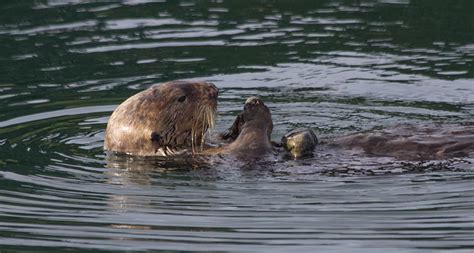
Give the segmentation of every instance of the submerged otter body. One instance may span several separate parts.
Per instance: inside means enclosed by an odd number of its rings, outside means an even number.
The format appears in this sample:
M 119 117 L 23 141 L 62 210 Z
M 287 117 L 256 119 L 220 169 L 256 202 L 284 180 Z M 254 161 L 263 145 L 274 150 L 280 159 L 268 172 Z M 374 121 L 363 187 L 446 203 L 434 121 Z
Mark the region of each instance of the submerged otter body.
M 218 89 L 211 83 L 195 81 L 171 81 L 148 89 L 138 93 L 128 99 L 118 106 L 112 114 L 108 122 L 105 137 L 104 150 L 140 156 L 166 156 L 176 154 L 188 150 L 195 151 L 203 145 L 204 136 L 208 128 L 213 126 L 217 103 Z
M 342 149 L 358 149 L 363 151 L 369 156 L 392 157 L 401 160 L 421 161 L 426 160 L 441 160 L 456 157 L 474 157 L 474 123 L 465 123 L 461 125 L 426 125 L 422 126 L 410 125 L 401 125 L 383 130 L 375 130 L 351 134 L 343 136 L 327 138 L 322 140 L 321 144 L 325 144 Z M 312 130 L 307 128 L 300 128 L 289 132 L 282 137 L 281 144 L 272 144 L 277 147 L 282 147 L 289 157 L 296 159 L 307 157 L 312 155 L 316 147 L 319 143 L 318 139 Z M 236 141 L 244 130 L 244 125 L 243 114 L 239 114 L 233 124 L 226 132 L 221 135 L 223 139 Z M 232 147 L 235 143 L 231 143 L 228 147 Z M 281 151 L 277 148 L 274 150 Z
M 388 156 L 403 160 L 433 160 L 448 159 L 454 157 L 470 157 L 474 156 L 474 124 L 467 124 L 463 125 L 427 125 L 423 126 L 407 125 L 400 125 L 395 127 L 382 130 L 376 130 L 368 132 L 357 133 L 335 138 L 328 140 L 329 144 L 343 148 L 358 148 L 364 150 L 367 154 L 377 156 Z

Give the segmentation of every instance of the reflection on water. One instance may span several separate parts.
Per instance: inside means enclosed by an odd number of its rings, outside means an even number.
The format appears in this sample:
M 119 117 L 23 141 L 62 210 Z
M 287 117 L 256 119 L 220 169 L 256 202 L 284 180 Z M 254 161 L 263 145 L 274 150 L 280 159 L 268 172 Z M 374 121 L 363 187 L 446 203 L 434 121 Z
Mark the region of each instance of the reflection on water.
M 274 160 L 249 165 L 226 161 L 182 161 L 144 160 L 120 157 L 112 162 L 102 151 L 105 124 L 114 108 L 127 97 L 153 84 L 174 79 L 201 79 L 214 82 L 220 89 L 219 114 L 215 134 L 229 127 L 247 96 L 259 95 L 271 109 L 275 127 L 272 138 L 277 141 L 286 132 L 298 127 L 311 127 L 321 136 L 328 138 L 350 132 L 387 128 L 401 123 L 414 125 L 435 123 L 458 125 L 471 122 L 474 115 L 474 36 L 471 1 L 406 1 L 402 0 L 336 1 L 171 1 L 125 0 L 112 3 L 68 0 L 8 1 L 0 3 L 0 190 L 0 250 L 62 252 L 66 250 L 118 251 L 139 250 L 200 251 L 205 250 L 251 252 L 259 251 L 408 252 L 469 252 L 474 250 L 472 203 L 473 191 L 472 157 L 446 161 L 409 163 L 388 157 L 370 157 L 357 150 L 343 150 L 321 145 L 311 159 L 292 161 L 276 156 Z

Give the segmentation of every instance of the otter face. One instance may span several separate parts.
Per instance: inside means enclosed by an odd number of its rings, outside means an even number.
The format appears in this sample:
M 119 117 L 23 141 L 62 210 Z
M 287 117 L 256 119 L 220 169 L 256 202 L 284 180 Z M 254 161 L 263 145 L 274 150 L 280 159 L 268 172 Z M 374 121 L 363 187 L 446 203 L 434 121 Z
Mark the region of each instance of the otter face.
M 131 97 L 117 107 L 110 118 L 107 127 L 104 146 L 106 150 L 122 152 L 135 155 L 160 155 L 164 156 L 176 153 L 181 149 L 192 148 L 193 151 L 202 146 L 204 137 L 208 129 L 213 127 L 216 113 L 218 90 L 214 84 L 194 81 L 173 81 L 149 88 Z
M 167 110 L 162 110 L 157 124 L 162 131 L 158 133 L 162 142 L 161 145 L 171 148 L 190 146 L 194 151 L 203 144 L 204 136 L 208 129 L 213 127 L 216 113 L 218 90 L 214 84 L 202 82 L 172 81 L 159 86 L 158 90 L 159 96 L 167 106 Z

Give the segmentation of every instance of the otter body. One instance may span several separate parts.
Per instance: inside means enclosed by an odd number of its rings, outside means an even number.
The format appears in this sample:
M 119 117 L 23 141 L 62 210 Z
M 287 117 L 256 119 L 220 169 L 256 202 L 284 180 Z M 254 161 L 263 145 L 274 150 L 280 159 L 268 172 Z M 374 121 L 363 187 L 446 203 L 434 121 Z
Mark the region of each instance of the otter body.
M 474 156 L 474 124 L 458 125 L 449 125 L 448 124 L 439 126 L 433 125 L 415 126 L 413 125 L 402 125 L 382 130 L 375 130 L 368 132 L 350 134 L 345 136 L 333 138 L 327 141 L 329 144 L 343 148 L 358 149 L 364 150 L 367 154 L 377 156 L 388 156 L 403 160 L 431 160 L 448 159 L 454 157 L 467 157 Z
M 239 115 L 232 126 L 227 133 L 228 134 L 227 139 L 231 138 L 233 141 L 227 145 L 205 151 L 205 154 L 216 155 L 214 154 L 228 155 L 232 155 L 237 157 L 246 159 L 251 158 L 260 157 L 264 155 L 272 153 L 271 135 L 273 128 L 273 124 L 270 111 L 260 98 L 255 97 L 251 97 L 246 100 L 243 111 Z M 223 135 L 224 139 L 226 139 L 225 134 Z

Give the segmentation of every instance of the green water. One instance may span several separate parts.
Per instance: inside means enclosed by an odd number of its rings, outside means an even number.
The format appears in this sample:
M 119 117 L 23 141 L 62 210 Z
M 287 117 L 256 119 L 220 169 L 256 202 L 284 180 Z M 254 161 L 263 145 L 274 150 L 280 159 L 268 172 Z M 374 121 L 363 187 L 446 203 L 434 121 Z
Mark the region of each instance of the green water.
M 474 251 L 474 181 L 472 164 L 461 162 L 453 168 L 436 169 L 427 165 L 425 169 L 407 172 L 401 163 L 390 158 L 366 157 L 319 147 L 316 158 L 300 161 L 279 161 L 267 166 L 243 169 L 230 164 L 192 170 L 186 167 L 171 170 L 162 164 L 126 161 L 110 167 L 102 150 L 105 125 L 113 109 L 127 97 L 154 84 L 175 79 L 198 79 L 214 82 L 220 90 L 216 133 L 229 126 L 248 96 L 259 95 L 271 109 L 274 123 L 273 139 L 277 140 L 286 132 L 300 126 L 312 128 L 322 137 L 401 124 L 462 124 L 473 121 L 474 112 L 474 1 L 440 1 L 381 0 L 377 1 L 323 1 L 309 0 L 287 1 L 159 1 L 137 0 L 109 1 L 7 1 L 0 2 L 0 252 L 129 251 L 160 250 L 178 252 L 216 251 L 223 252 L 315 252 L 469 252 Z M 339 175 L 340 170 L 364 171 L 376 169 L 389 164 L 399 174 L 375 176 L 371 174 Z

